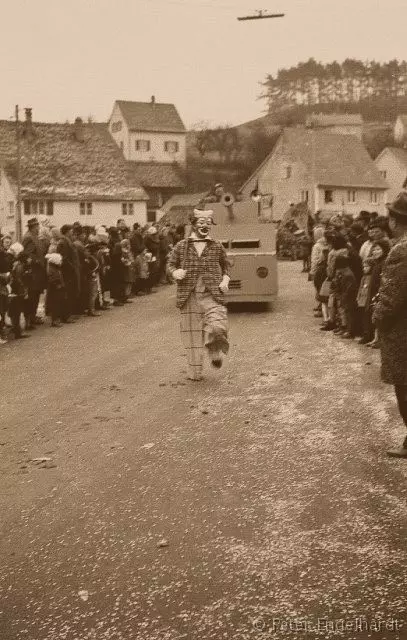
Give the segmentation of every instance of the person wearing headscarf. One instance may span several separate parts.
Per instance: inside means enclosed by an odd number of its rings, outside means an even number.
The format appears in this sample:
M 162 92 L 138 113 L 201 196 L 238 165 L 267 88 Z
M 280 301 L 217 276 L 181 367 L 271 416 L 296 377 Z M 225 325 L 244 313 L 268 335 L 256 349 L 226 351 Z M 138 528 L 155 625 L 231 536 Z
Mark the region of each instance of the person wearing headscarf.
M 177 283 L 177 291 L 176 304 L 181 313 L 181 334 L 187 353 L 189 373 L 187 378 L 194 380 L 202 380 L 204 347 L 206 349 L 213 367 L 218 368 L 222 366 L 223 354 L 227 354 L 229 349 L 227 311 L 224 302 L 224 295 L 228 290 L 229 278 L 229 264 L 226 252 L 222 244 L 210 237 L 209 233 L 213 220 L 213 211 L 195 209 L 191 218 L 192 231 L 189 237 L 179 242 L 173 249 L 168 262 L 168 273 Z
M 28 334 L 23 333 L 21 326 L 21 314 L 24 313 L 26 322 L 25 327 L 29 327 L 27 320 L 25 304 L 29 297 L 29 287 L 32 281 L 32 264 L 29 257 L 25 254 L 23 245 L 16 241 L 10 246 L 9 251 L 13 258 L 13 264 L 10 276 L 9 313 L 12 325 L 12 331 L 15 339 L 19 339 L 29 337 Z

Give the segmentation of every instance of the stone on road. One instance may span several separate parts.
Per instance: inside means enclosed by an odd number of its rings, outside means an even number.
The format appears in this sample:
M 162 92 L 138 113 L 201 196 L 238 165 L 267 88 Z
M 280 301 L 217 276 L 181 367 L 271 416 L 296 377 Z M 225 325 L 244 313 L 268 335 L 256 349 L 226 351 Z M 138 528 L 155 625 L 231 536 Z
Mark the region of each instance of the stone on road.
M 312 288 L 299 273 L 299 263 L 280 264 L 281 293 L 273 312 L 238 309 L 230 313 L 231 352 L 220 373 L 207 366 L 205 381 L 199 384 L 185 381 L 185 358 L 180 344 L 173 286 L 129 305 L 54 333 L 42 327 L 30 342 L 2 347 L 1 503 L 0 638 L 6 640 L 197 640 L 305 637 L 357 639 L 407 637 L 406 596 L 407 468 L 405 462 L 386 459 L 385 449 L 403 436 L 391 390 L 379 382 L 379 354 L 320 331 L 312 313 Z

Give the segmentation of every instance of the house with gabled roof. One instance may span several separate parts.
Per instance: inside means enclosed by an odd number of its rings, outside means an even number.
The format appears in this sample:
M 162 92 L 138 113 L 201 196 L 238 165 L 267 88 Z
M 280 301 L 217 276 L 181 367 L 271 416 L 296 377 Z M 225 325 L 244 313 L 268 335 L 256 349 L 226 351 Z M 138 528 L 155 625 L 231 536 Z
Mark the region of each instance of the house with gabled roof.
M 116 224 L 118 218 L 126 218 L 130 224 L 136 222 L 147 223 L 147 194 L 140 184 L 129 176 L 126 162 L 111 137 L 105 124 L 86 124 L 78 117 L 74 124 L 46 123 L 32 122 L 31 109 L 27 109 L 25 122 L 19 122 L 20 144 L 20 171 L 23 231 L 27 219 L 32 216 L 46 215 L 55 227 L 79 221 L 88 226 Z M 0 227 L 12 231 L 16 223 L 17 183 L 17 157 L 16 122 L 0 121 Z
M 394 139 L 397 144 L 401 144 L 407 141 L 407 114 L 400 114 L 397 118 L 395 123 L 394 130 Z
M 306 127 L 318 129 L 325 131 L 327 133 L 332 133 L 344 135 L 356 135 L 361 141 L 363 136 L 363 119 L 361 114 L 329 114 L 319 113 L 317 114 L 310 114 L 306 119 Z
M 273 150 L 263 162 L 242 186 L 241 191 L 244 197 L 249 197 L 253 191 L 258 191 L 270 204 L 273 220 L 280 220 L 291 203 L 306 202 L 311 212 L 321 211 L 327 214 L 343 213 L 355 216 L 362 210 L 373 211 L 384 214 L 386 210 L 385 204 L 388 185 L 381 175 L 361 142 L 356 136 L 327 133 L 323 131 L 297 127 L 284 129 Z
M 150 102 L 140 102 L 120 100 L 116 100 L 108 125 L 110 134 L 122 152 L 124 157 L 129 163 L 129 173 L 136 178 L 149 194 L 149 221 L 155 221 L 157 211 L 173 194 L 183 192 L 186 185 L 184 173 L 186 162 L 186 129 L 174 104 L 157 102 L 153 95 Z
M 378 170 L 387 183 L 389 188 L 387 194 L 387 198 L 388 202 L 392 202 L 403 188 L 407 188 L 407 150 L 399 147 L 386 147 L 375 160 L 375 164 Z

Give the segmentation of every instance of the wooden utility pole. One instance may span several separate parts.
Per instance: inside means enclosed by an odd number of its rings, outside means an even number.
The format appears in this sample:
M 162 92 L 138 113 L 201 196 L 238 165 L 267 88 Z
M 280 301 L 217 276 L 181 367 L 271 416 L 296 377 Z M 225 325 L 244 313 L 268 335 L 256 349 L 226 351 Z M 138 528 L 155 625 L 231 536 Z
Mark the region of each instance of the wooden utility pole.
M 20 138 L 19 115 L 19 108 L 16 104 L 15 111 L 16 134 L 17 154 L 17 192 L 16 215 L 16 240 L 21 243 L 22 233 L 21 205 L 21 147 Z

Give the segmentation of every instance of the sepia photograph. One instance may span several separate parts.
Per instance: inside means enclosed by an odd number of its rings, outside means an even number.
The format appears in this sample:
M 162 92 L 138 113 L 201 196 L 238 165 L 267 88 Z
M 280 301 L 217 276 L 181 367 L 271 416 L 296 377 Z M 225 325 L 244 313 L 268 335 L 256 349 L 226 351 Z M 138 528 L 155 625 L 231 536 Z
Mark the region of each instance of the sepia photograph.
M 0 640 L 407 640 L 407 0 L 219 0 L 1 0 L 0 18 Z

